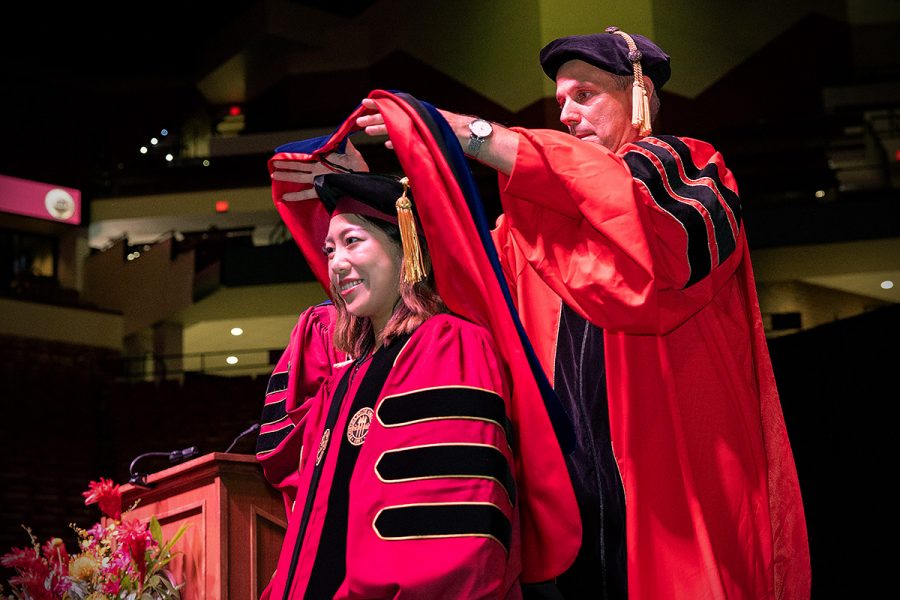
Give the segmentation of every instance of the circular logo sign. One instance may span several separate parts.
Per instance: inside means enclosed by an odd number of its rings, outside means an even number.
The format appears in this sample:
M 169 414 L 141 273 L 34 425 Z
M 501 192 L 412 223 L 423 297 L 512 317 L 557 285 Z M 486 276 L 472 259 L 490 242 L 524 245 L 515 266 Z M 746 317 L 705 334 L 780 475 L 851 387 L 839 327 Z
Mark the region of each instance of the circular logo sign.
M 55 188 L 49 191 L 45 197 L 45 207 L 52 218 L 60 220 L 67 220 L 74 214 L 75 208 L 75 203 L 73 198 L 66 190 Z
M 374 412 L 371 408 L 365 407 L 356 412 L 351 419 L 347 429 L 347 438 L 350 444 L 357 446 L 361 445 L 364 441 L 370 426 Z

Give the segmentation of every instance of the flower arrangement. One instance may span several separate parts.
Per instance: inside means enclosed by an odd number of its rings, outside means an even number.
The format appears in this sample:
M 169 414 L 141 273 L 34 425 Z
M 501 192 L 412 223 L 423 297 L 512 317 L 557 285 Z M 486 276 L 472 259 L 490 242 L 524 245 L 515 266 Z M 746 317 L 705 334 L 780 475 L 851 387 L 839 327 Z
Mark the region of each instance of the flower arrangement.
M 169 541 L 163 540 L 161 527 L 154 516 L 147 525 L 137 520 L 122 520 L 122 502 L 120 486 L 102 477 L 99 482 L 91 481 L 88 490 L 83 493 L 86 505 L 97 504 L 106 517 L 106 524 L 99 522 L 88 530 L 71 525 L 79 540 L 79 553 L 70 556 L 61 538 L 52 538 L 41 546 L 29 528 L 25 528 L 32 542 L 31 547 L 15 548 L 0 558 L 0 564 L 17 572 L 9 581 L 12 594 L 1 596 L 8 599 L 34 600 L 180 600 L 180 587 L 171 580 L 166 567 L 175 554 L 172 549 L 187 527 L 183 525 Z

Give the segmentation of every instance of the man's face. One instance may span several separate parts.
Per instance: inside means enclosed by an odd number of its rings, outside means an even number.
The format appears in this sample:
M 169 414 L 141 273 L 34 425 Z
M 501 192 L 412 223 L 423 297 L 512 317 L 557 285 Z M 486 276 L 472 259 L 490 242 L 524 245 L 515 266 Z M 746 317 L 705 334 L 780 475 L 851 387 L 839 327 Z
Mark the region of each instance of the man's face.
M 557 86 L 556 99 L 561 109 L 560 120 L 569 130 L 572 135 L 589 142 L 596 143 L 609 149 L 615 151 L 623 145 L 638 139 L 639 135 L 631 124 L 631 85 L 622 90 L 620 81 L 611 74 L 580 60 L 575 59 L 565 62 L 557 72 L 556 81 Z

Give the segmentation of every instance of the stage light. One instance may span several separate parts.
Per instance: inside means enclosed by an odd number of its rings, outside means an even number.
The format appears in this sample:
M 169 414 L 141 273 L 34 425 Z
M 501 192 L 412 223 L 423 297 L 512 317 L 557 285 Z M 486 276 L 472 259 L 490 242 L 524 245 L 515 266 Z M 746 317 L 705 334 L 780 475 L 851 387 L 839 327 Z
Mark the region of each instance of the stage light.
M 158 140 L 156 137 L 152 137 L 150 141 L 151 145 L 155 145 L 154 146 L 158 144 Z
M 234 356 L 229 356 L 226 358 L 226 362 L 230 365 L 234 365 L 238 363 L 239 361 L 238 357 Z
M 243 334 L 243 329 L 239 327 L 235 327 L 230 330 L 230 331 L 233 336 L 239 336 Z
M 173 161 L 174 157 L 171 153 L 165 155 L 165 157 L 166 161 L 171 162 Z
M 887 290 L 892 289 L 894 285 L 893 281 L 890 280 L 886 280 L 881 282 L 881 288 Z
M 141 146 L 140 149 L 140 153 L 143 154 L 147 154 L 148 150 L 149 149 L 145 146 Z

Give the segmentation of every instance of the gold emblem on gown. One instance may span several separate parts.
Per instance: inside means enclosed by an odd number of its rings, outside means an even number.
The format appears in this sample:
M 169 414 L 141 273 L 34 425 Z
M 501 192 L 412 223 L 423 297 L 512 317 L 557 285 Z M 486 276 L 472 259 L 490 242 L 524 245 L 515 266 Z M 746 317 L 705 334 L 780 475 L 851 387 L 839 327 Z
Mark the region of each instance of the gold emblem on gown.
M 373 417 L 374 411 L 368 407 L 364 407 L 355 413 L 348 424 L 347 433 L 347 438 L 350 444 L 357 446 L 361 445 L 365 440 L 368 431 Z

